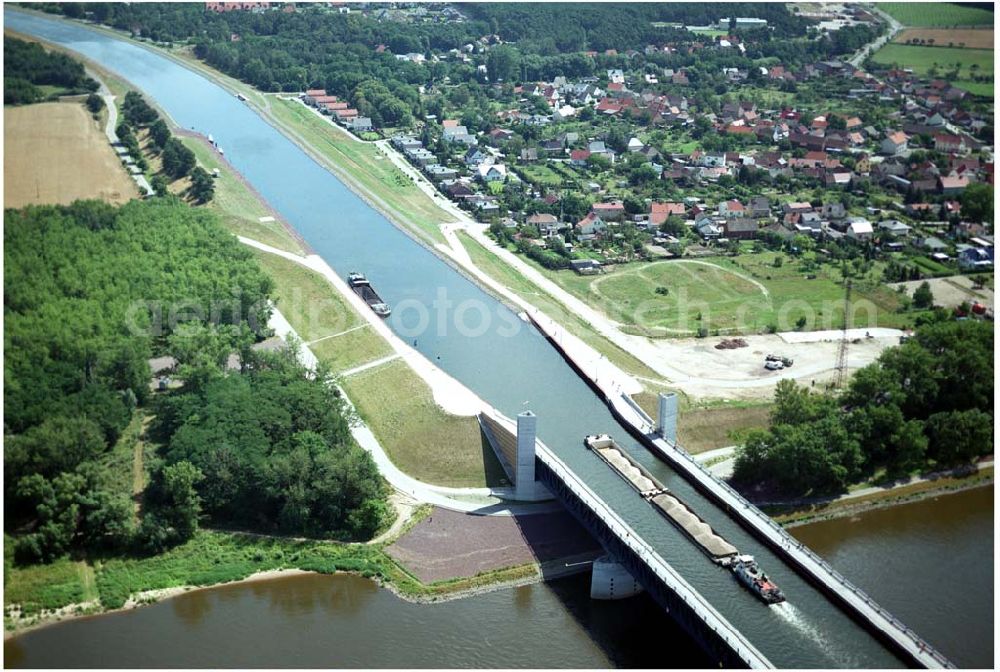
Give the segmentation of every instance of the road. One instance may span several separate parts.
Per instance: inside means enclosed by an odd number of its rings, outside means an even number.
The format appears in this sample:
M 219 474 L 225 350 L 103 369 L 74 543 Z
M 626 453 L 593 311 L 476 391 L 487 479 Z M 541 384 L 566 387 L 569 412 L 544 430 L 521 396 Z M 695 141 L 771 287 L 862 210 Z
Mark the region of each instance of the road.
M 881 17 L 889 26 L 889 32 L 861 48 L 848 62 L 856 68 L 860 67 L 862 62 L 892 39 L 904 27 L 898 21 L 874 5 L 870 7 L 872 12 Z
M 116 133 L 118 122 L 118 113 L 114 96 L 101 78 L 91 70 L 87 69 L 87 74 L 99 84 L 98 94 L 103 100 L 108 111 L 108 118 L 104 132 L 109 142 L 113 147 L 119 145 L 119 139 Z M 129 170 L 129 175 L 136 183 L 144 195 L 149 196 L 155 193 L 145 176 L 141 173 L 137 174 Z

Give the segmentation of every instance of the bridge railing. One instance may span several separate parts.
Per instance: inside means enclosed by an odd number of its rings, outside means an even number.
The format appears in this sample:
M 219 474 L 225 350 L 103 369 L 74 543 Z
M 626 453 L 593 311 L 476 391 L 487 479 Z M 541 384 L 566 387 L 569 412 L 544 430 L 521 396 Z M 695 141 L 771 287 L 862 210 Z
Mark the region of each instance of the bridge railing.
M 677 595 L 697 612 L 702 620 L 752 667 L 773 667 L 766 657 L 748 642 L 744 636 L 674 570 L 670 566 L 651 545 L 639 536 L 598 496 L 559 459 L 546 448 L 539 447 L 536 456 L 564 482 L 581 500 L 586 502 L 591 509 L 612 532 L 650 567 L 661 581 L 672 588 Z M 683 588 L 677 591 L 676 586 Z
M 661 438 L 670 447 L 678 454 L 684 458 L 740 503 L 744 509 L 766 524 L 788 544 L 794 547 L 836 580 L 841 586 L 874 610 L 898 631 L 905 635 L 918 647 L 921 652 L 927 654 L 944 667 L 954 667 L 950 661 L 909 627 L 880 605 L 866 593 L 847 579 L 824 559 L 792 536 L 781 526 L 727 483 L 713 474 L 684 449 Z

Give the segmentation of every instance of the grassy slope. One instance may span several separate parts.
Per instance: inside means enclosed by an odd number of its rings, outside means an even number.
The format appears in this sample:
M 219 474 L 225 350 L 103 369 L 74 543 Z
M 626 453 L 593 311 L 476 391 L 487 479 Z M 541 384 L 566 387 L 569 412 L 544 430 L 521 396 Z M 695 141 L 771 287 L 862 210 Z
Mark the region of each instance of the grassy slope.
M 347 172 L 366 190 L 389 204 L 395 210 L 398 217 L 420 236 L 431 243 L 444 242 L 438 226 L 454 219 L 442 210 L 427 196 L 373 144 L 354 141 L 299 102 L 272 97 L 270 102 L 273 115 L 281 123 L 290 127 L 306 141 L 310 147 Z
M 992 26 L 994 22 L 994 12 L 975 7 L 961 6 L 951 3 L 886 2 L 878 4 L 878 8 L 887 13 L 905 26 L 918 27 L 942 27 L 982 25 L 987 26 Z
M 343 379 L 341 383 L 363 419 L 368 423 L 394 463 L 406 473 L 422 481 L 449 486 L 470 487 L 500 484 L 503 472 L 490 447 L 483 442 L 477 420 L 473 417 L 460 417 L 447 414 L 435 404 L 425 383 L 402 361 L 394 361 Z
M 358 313 L 341 298 L 334 289 L 322 276 L 291 261 L 264 252 L 254 251 L 260 264 L 276 283 L 275 298 L 279 309 L 306 344 L 319 339 L 324 339 L 310 346 L 319 361 L 329 365 L 334 374 L 391 354 L 392 350 L 386 341 L 363 325 L 367 324 Z
M 218 153 L 208 148 L 200 139 L 181 136 L 180 140 L 195 153 L 198 163 L 210 173 L 215 169 L 220 169 L 220 177 L 215 180 L 215 195 L 207 207 L 218 214 L 227 228 L 235 234 L 251 238 L 280 249 L 299 254 L 303 252 L 302 246 L 279 221 L 261 222 L 260 218 L 273 217 L 272 213 L 262 204 L 260 200 L 235 174 L 228 170 Z

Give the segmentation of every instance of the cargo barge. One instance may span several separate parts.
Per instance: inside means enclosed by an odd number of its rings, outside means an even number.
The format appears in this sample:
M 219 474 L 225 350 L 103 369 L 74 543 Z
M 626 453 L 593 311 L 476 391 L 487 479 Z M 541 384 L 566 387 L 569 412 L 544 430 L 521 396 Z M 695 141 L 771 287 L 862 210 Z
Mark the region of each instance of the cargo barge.
M 584 444 L 613 469 L 662 515 L 687 536 L 716 564 L 731 569 L 738 580 L 765 603 L 772 604 L 786 600 L 781 592 L 758 567 L 752 556 L 739 554 L 738 549 L 712 530 L 711 526 L 694 513 L 688 505 L 674 495 L 647 470 L 629 455 L 608 435 L 586 436 Z
M 391 314 L 391 310 L 388 304 L 384 302 L 371 286 L 364 274 L 353 272 L 348 275 L 348 283 L 355 293 L 366 302 L 369 307 L 378 315 L 385 318 Z

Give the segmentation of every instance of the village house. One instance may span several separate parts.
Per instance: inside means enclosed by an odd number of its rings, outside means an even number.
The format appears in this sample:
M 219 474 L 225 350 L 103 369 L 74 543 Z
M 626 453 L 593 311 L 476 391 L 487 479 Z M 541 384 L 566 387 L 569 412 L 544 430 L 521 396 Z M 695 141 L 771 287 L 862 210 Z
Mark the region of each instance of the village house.
M 593 239 L 603 234 L 607 228 L 607 224 L 603 221 L 599 215 L 591 211 L 573 227 L 579 239 L 584 241 Z
M 565 226 L 553 215 L 546 213 L 537 213 L 526 218 L 526 224 L 536 227 L 542 237 L 549 237 L 557 235 L 559 230 Z
M 623 202 L 619 200 L 603 203 L 594 203 L 591 208 L 591 212 L 597 215 L 604 221 L 622 221 L 625 213 Z
M 503 182 L 507 176 L 506 166 L 501 164 L 480 164 L 477 169 L 477 177 L 482 181 L 486 183 Z
M 907 149 L 908 136 L 900 130 L 887 135 L 882 141 L 880 145 L 880 153 L 889 156 L 895 156 L 904 153 Z
M 685 208 L 682 203 L 653 201 L 650 206 L 649 221 L 650 226 L 657 227 L 663 224 L 671 216 L 683 217 L 685 213 Z
M 850 238 L 862 241 L 871 239 L 873 235 L 873 228 L 871 222 L 859 218 L 851 221 L 846 230 L 846 235 Z

